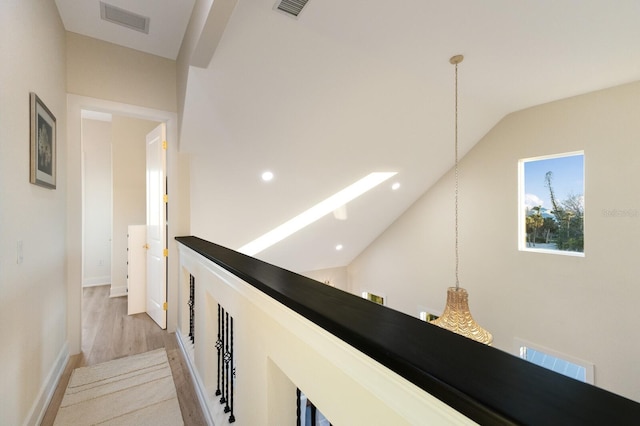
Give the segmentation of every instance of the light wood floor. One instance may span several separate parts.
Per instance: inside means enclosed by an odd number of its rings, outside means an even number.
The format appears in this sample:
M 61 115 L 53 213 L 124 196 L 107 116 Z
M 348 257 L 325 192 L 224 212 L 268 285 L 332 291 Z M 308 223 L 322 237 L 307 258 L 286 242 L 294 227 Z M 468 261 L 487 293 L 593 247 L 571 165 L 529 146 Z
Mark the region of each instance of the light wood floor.
M 52 426 L 73 369 L 78 367 L 87 366 L 164 347 L 167 353 L 175 384 L 185 426 L 198 425 L 206 425 L 188 368 L 178 345 L 175 333 L 168 333 L 159 327 L 145 314 L 127 315 L 127 297 L 109 298 L 109 286 L 87 287 L 83 291 L 82 336 L 82 353 L 71 357 L 41 424 L 45 426 Z

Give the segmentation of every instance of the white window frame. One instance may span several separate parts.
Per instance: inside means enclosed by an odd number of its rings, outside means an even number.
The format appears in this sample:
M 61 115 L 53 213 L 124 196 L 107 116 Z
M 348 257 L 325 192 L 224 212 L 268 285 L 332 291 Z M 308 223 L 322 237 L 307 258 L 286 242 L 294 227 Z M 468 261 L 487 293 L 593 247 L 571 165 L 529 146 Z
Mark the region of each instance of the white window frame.
M 514 349 L 515 355 L 522 359 L 525 359 L 523 355 L 522 348 L 529 348 L 534 350 L 574 364 L 584 368 L 585 370 L 585 382 L 594 385 L 595 383 L 595 374 L 594 376 L 595 367 L 593 363 L 570 355 L 565 354 L 560 352 L 528 341 L 520 338 L 514 338 L 515 350 Z
M 519 251 L 551 254 L 578 257 L 585 257 L 585 250 L 578 252 L 559 250 L 539 249 L 526 246 L 526 228 L 524 211 L 525 205 L 525 174 L 524 176 L 525 163 L 542 160 L 582 155 L 584 161 L 586 157 L 584 151 L 574 151 L 570 152 L 520 159 L 518 163 L 518 231 L 517 235 L 518 239 L 518 247 Z M 586 193 L 586 178 L 583 189 Z M 585 227 L 586 229 L 586 212 L 585 214 Z M 583 167 L 583 179 L 585 178 Z

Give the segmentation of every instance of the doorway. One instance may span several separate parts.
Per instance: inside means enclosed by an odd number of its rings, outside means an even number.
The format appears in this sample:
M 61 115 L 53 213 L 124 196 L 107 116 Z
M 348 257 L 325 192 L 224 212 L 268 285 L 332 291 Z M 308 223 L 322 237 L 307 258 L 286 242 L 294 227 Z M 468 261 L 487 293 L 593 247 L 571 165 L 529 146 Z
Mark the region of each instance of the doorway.
M 67 239 L 69 256 L 67 265 L 68 275 L 68 326 L 69 352 L 73 354 L 81 352 L 81 330 L 83 262 L 83 232 L 82 147 L 82 123 L 81 110 L 87 110 L 101 112 L 132 119 L 139 119 L 165 123 L 167 130 L 167 140 L 170 141 L 167 155 L 170 160 L 167 166 L 169 174 L 173 170 L 176 176 L 180 175 L 178 169 L 177 143 L 170 143 L 177 140 L 177 115 L 174 113 L 98 99 L 68 94 L 67 127 L 67 144 L 68 214 Z M 172 303 L 176 303 L 177 293 L 175 286 L 169 285 L 167 297 L 168 301 L 167 331 L 174 330 L 177 322 L 176 304 L 172 310 Z M 184 205 L 175 210 L 175 224 L 169 225 L 168 240 L 173 241 L 174 235 L 185 234 Z M 177 276 L 177 256 L 169 256 L 168 268 L 169 274 Z M 175 194 L 179 193 L 177 186 L 181 184 L 176 180 L 168 179 L 169 192 L 175 185 Z M 113 235 L 117 232 L 114 226 Z M 112 257 L 112 264 L 116 262 Z M 144 174 L 144 168 L 140 171 Z
M 127 280 L 128 245 L 127 236 L 129 225 L 144 225 L 146 221 L 146 183 L 145 170 L 146 164 L 145 135 L 160 124 L 156 121 L 147 120 L 115 114 L 82 110 L 83 189 L 83 287 L 110 284 L 110 297 L 126 296 L 128 291 Z

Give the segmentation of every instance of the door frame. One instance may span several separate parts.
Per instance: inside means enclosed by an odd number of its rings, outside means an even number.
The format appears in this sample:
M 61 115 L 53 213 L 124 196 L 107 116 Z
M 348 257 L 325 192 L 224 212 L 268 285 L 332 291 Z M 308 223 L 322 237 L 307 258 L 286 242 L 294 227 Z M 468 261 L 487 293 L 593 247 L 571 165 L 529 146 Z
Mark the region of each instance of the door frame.
M 70 354 L 77 354 L 81 352 L 82 318 L 82 220 L 82 169 L 81 110 L 90 110 L 166 123 L 168 145 L 167 152 L 167 172 L 169 193 L 172 194 L 171 211 L 172 220 L 169 226 L 167 237 L 169 241 L 167 310 L 167 331 L 175 331 L 177 324 L 177 311 L 179 266 L 174 236 L 185 235 L 189 232 L 188 219 L 189 206 L 180 202 L 181 183 L 184 187 L 184 171 L 180 170 L 178 135 L 178 118 L 176 113 L 89 97 L 67 94 L 66 147 L 66 155 L 62 156 L 66 164 L 67 217 L 67 338 Z M 188 191 L 188 187 L 181 189 Z

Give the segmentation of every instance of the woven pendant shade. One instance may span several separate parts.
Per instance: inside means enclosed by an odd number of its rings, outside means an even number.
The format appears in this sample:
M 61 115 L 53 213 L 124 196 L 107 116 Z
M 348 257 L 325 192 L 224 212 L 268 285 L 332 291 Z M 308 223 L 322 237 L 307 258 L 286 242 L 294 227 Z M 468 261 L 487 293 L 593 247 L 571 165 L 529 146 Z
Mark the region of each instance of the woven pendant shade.
M 456 55 L 450 58 L 450 63 L 455 65 L 455 138 L 454 136 L 455 172 L 455 287 L 448 288 L 446 305 L 443 314 L 437 319 L 430 322 L 440 327 L 474 340 L 489 345 L 492 343 L 493 338 L 491 334 L 476 323 L 471 314 L 468 304 L 468 295 L 467 291 L 459 286 L 459 249 L 458 206 L 458 195 L 459 189 L 458 174 L 458 64 L 464 59 L 463 55 Z
M 464 288 L 456 287 L 449 287 L 447 293 L 447 299 L 445 308 L 443 314 L 437 319 L 431 321 L 431 323 L 438 326 L 484 344 L 491 345 L 493 339 L 492 334 L 476 323 L 471 314 L 468 303 L 468 293 Z

